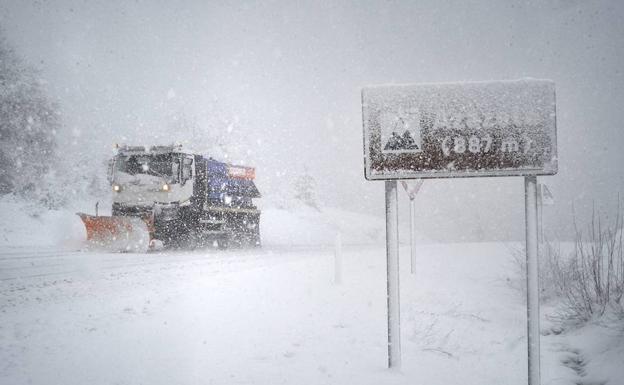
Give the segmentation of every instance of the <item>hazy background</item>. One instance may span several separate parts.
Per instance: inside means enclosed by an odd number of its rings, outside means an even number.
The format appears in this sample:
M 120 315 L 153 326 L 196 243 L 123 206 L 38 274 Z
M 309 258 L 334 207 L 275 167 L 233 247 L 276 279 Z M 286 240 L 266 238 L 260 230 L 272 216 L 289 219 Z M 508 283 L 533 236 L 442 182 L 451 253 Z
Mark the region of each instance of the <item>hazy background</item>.
M 114 143 L 161 143 L 182 142 L 203 151 L 214 147 L 215 138 L 220 138 L 229 161 L 255 165 L 266 206 L 280 199 L 295 176 L 306 168 L 318 181 L 318 194 L 324 205 L 383 215 L 383 182 L 365 182 L 363 175 L 360 88 L 368 84 L 507 79 L 526 77 L 554 79 L 557 89 L 559 175 L 540 179 L 548 184 L 558 204 L 545 209 L 545 226 L 561 236 L 568 236 L 573 203 L 579 217 L 588 217 L 593 202 L 606 211 L 613 211 L 624 184 L 623 121 L 624 5 L 619 1 L 587 1 L 563 0 L 486 2 L 476 1 L 293 2 L 289 1 L 242 2 L 166 1 L 0 1 L 0 27 L 17 52 L 38 69 L 61 109 L 65 128 L 58 136 L 62 153 L 84 172 L 105 177 L 104 165 Z M 418 199 L 419 229 L 431 238 L 453 240 L 469 238 L 523 239 L 524 221 L 523 178 L 491 178 L 487 179 L 427 180 Z M 402 193 L 403 218 L 407 220 L 407 201 Z

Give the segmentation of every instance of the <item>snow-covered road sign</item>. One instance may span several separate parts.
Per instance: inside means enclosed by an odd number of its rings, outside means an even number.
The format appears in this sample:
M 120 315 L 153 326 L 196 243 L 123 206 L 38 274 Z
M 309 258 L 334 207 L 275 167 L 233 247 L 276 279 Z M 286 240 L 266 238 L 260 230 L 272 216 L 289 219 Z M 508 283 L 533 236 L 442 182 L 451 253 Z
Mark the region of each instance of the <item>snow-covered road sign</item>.
M 410 200 L 414 200 L 416 196 L 420 190 L 424 181 L 425 180 L 419 179 L 413 181 L 403 180 L 400 182 L 407 193 L 410 199 Z
M 527 80 L 456 83 L 376 86 L 364 88 L 362 92 L 365 164 L 365 177 L 370 180 L 491 176 L 511 176 L 552 175 L 557 173 L 555 101 L 555 87 L 553 81 L 525 79 Z
M 388 368 L 399 368 L 401 363 L 398 212 L 397 179 L 415 179 L 434 178 L 502 176 L 525 176 L 525 202 L 526 244 L 528 381 L 529 385 L 539 385 L 540 379 L 538 252 L 538 200 L 537 175 L 553 175 L 557 173 L 555 86 L 552 81 L 526 79 L 510 81 L 375 86 L 362 89 L 365 177 L 369 180 L 385 180 L 388 344 Z M 414 216 L 414 200 L 417 189 L 411 197 L 412 219 Z M 415 258 L 412 252 L 412 273 Z M 409 185 L 402 180 L 407 191 Z
M 539 199 L 541 200 L 541 204 L 544 205 L 554 205 L 554 197 L 550 190 L 549 189 L 546 184 L 540 183 L 539 186 L 538 191 Z

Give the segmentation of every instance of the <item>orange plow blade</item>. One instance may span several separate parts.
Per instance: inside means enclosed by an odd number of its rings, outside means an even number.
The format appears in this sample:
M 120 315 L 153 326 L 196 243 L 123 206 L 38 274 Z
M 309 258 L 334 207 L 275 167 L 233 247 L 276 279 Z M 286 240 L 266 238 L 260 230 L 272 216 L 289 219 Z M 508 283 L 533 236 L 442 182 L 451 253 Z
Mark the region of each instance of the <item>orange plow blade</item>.
M 119 216 L 94 216 L 82 213 L 77 213 L 85 225 L 87 238 L 88 243 L 93 246 L 98 246 L 119 251 L 144 251 L 150 249 L 153 231 L 153 221 L 149 218 L 143 218 Z

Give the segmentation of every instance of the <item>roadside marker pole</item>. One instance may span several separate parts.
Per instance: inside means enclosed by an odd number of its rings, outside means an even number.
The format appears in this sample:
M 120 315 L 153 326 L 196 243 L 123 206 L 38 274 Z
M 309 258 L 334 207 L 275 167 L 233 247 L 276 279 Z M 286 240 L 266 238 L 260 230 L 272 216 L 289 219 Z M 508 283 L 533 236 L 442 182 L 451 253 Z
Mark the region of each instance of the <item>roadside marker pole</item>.
M 537 198 L 537 177 L 528 175 L 525 179 L 525 210 L 526 232 L 526 264 L 527 286 L 527 305 L 528 355 L 528 385 L 540 385 L 540 359 L 539 306 L 538 237 Z
M 341 234 L 339 231 L 336 235 L 335 239 L 334 262 L 334 284 L 341 284 L 342 278 L 342 245 Z
M 544 242 L 543 219 L 543 193 L 542 184 L 537 184 L 537 204 L 538 234 L 538 240 L 540 245 Z
M 401 364 L 400 323 L 400 300 L 399 283 L 398 216 L 398 201 L 397 184 L 396 180 L 386 180 L 385 185 L 386 234 L 387 272 L 387 304 L 388 326 L 388 368 L 400 368 Z

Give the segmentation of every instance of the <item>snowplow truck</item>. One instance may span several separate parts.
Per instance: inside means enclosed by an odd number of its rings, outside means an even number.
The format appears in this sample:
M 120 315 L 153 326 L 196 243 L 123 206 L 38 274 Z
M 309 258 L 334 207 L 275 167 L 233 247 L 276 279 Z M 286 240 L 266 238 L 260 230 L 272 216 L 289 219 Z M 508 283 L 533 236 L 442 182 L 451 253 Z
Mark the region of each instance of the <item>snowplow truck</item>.
M 252 167 L 232 165 L 184 150 L 179 146 L 122 146 L 117 148 L 117 153 L 110 162 L 108 175 L 112 188 L 112 217 L 79 214 L 87 228 L 87 238 L 101 243 L 120 238 L 146 239 L 130 233 L 137 231 L 148 233 L 149 245 L 180 246 L 213 245 L 223 249 L 233 245 L 258 247 L 261 243 L 260 234 L 260 211 L 253 203 L 253 199 L 259 198 L 260 194 L 254 182 L 256 170 Z

